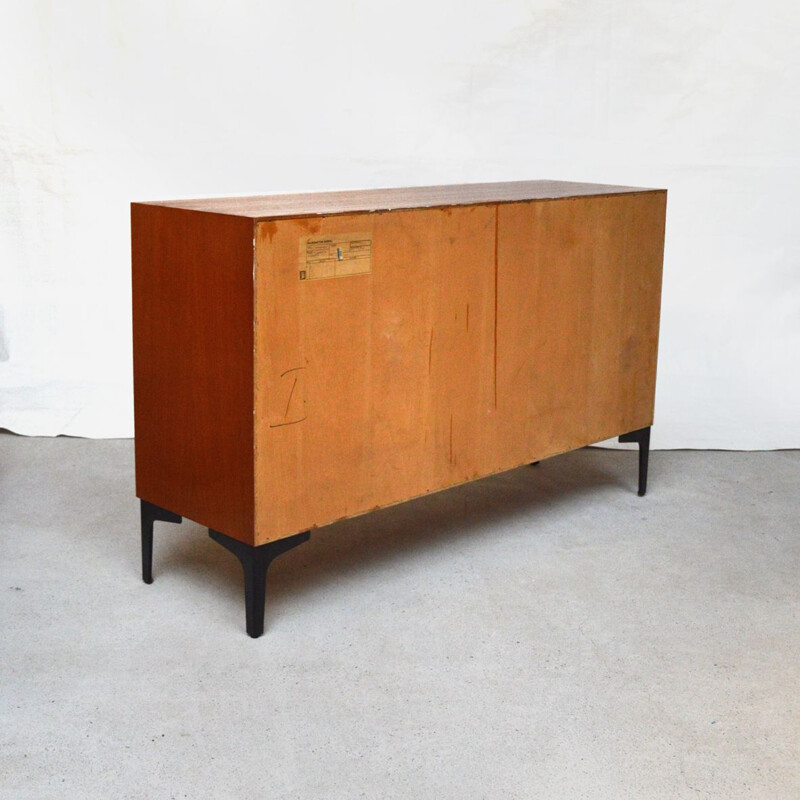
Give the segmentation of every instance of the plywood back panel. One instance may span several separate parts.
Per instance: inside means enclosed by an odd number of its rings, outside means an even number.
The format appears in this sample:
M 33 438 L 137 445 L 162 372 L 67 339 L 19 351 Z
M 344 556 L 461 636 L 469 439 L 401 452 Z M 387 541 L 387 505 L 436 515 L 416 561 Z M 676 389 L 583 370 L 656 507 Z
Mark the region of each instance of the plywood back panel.
M 136 204 L 132 206 L 134 372 L 137 496 L 251 544 L 254 530 L 253 425 L 253 223 L 242 218 Z
M 264 542 L 505 469 L 649 424 L 652 420 L 665 193 L 654 193 L 398 211 L 260 222 L 257 226 L 255 377 L 255 541 Z M 299 244 L 304 236 L 366 232 L 372 235 L 372 266 L 369 274 L 308 281 L 299 280 Z
M 666 193 L 655 192 L 642 195 L 506 205 L 500 208 L 500 235 L 498 297 L 498 359 L 500 408 L 498 438 L 500 460 L 505 467 L 524 462 L 531 455 L 538 459 L 652 424 L 658 339 Z

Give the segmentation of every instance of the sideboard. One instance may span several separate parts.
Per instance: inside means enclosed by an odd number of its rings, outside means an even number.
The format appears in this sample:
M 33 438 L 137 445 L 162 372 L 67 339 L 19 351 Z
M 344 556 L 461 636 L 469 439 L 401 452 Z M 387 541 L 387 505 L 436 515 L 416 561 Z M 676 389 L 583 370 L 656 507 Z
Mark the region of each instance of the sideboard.
M 193 519 L 240 559 L 244 570 L 247 632 L 255 638 L 263 632 L 267 567 L 274 558 L 309 538 L 311 529 L 615 437 L 639 443 L 639 494 L 645 494 L 650 427 L 653 419 L 666 203 L 664 190 L 548 181 L 520 182 L 141 203 L 131 205 L 132 243 L 136 493 L 141 502 L 143 578 L 151 583 L 154 522 Z

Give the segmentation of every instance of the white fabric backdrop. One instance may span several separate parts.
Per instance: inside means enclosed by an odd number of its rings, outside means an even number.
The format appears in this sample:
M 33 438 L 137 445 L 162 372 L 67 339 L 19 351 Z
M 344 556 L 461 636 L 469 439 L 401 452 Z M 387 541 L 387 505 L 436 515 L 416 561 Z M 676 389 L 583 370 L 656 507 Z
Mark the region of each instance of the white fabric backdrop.
M 73 0 L 69 3 L 2 2 L 0 20 L 0 426 L 29 435 L 132 436 L 129 246 L 129 201 L 142 199 L 553 177 L 669 188 L 666 264 L 654 447 L 800 448 L 800 46 L 800 12 L 795 0 L 563 0 L 279 2 L 141 2 Z

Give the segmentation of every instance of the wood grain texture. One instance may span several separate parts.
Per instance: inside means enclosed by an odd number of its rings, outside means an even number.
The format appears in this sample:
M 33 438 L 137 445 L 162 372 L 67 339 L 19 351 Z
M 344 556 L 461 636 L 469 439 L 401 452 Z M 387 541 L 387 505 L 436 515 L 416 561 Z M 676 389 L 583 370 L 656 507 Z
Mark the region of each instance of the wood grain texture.
M 666 192 L 639 195 L 504 206 L 499 209 L 500 235 L 498 297 L 498 363 L 499 407 L 497 441 L 501 448 L 498 460 L 507 467 L 556 454 L 653 424 Z
M 426 208 L 553 199 L 572 197 L 600 196 L 644 192 L 652 190 L 631 187 L 561 181 L 537 180 L 527 181 L 345 191 L 167 201 L 153 204 L 158 205 L 246 217 L 256 220 L 394 210 L 399 209 Z
M 246 542 L 253 543 L 254 520 L 253 427 L 253 224 L 247 219 L 139 204 L 132 204 L 133 315 L 135 410 L 136 490 L 139 497 Z
M 262 222 L 257 225 L 255 372 L 255 542 L 261 543 L 553 455 L 652 423 L 666 192 L 613 193 L 547 202 L 494 203 Z M 373 235 L 372 273 L 318 281 L 298 280 L 298 242 L 302 236 L 367 231 Z

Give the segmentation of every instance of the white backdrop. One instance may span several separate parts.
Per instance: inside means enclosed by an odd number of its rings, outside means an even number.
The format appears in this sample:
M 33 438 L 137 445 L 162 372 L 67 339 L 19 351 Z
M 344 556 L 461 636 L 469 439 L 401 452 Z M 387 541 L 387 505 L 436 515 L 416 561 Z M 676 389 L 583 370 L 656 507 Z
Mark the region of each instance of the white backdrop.
M 129 246 L 129 201 L 158 198 L 542 178 L 592 181 L 669 188 L 660 364 L 653 447 L 800 448 L 800 11 L 795 0 L 497 0 L 478 3 L 461 0 L 210 2 L 198 0 L 30 2 L 0 3 L 0 426 L 29 435 L 132 436 Z

